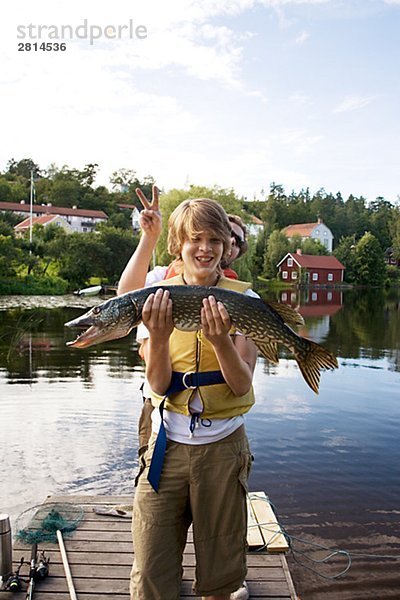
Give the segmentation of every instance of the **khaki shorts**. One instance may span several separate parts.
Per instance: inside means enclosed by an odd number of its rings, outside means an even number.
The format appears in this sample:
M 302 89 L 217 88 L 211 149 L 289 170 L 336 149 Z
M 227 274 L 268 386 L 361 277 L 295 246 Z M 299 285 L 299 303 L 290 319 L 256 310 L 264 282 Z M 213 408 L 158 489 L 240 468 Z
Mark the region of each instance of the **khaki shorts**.
M 246 555 L 247 511 L 246 502 L 247 480 L 251 463 L 251 456 L 245 431 L 243 426 L 222 441 L 199 446 L 182 444 L 168 441 L 166 454 L 158 493 L 154 492 L 147 480 L 148 469 L 155 443 L 155 436 L 150 437 L 149 448 L 143 458 L 146 465 L 139 479 L 134 500 L 132 529 L 135 555 L 131 576 L 131 600 L 179 600 L 182 574 L 182 556 L 189 526 L 192 522 L 196 559 L 196 570 L 193 588 L 196 594 L 205 596 L 229 594 L 239 588 L 246 576 Z

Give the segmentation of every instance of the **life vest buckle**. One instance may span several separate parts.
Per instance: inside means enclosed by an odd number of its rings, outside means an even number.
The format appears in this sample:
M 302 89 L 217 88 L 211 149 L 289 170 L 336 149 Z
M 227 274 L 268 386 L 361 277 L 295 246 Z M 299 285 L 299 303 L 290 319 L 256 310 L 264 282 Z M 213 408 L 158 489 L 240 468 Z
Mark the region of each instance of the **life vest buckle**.
M 197 385 L 192 385 L 186 381 L 186 378 L 195 374 L 195 372 L 193 371 L 188 371 L 184 373 L 182 377 L 182 383 L 186 389 L 196 389 Z

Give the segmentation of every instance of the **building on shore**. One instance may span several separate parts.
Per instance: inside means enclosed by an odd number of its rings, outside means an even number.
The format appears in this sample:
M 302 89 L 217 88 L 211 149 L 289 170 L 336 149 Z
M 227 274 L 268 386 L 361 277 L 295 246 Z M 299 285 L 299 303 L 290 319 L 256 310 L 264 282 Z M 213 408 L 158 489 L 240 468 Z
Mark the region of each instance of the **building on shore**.
M 33 204 L 32 209 L 32 217 L 39 217 L 45 215 L 57 215 L 64 218 L 71 228 L 73 232 L 85 233 L 93 231 L 97 224 L 108 220 L 108 216 L 103 211 L 87 209 L 80 209 L 75 206 L 71 208 L 55 206 L 50 203 L 45 204 Z M 19 202 L 21 203 L 0 202 L 0 212 L 10 212 L 27 217 L 30 215 L 30 205 L 24 201 Z
M 297 284 L 314 285 L 318 286 L 323 285 L 337 285 L 343 283 L 345 266 L 334 256 L 308 255 L 302 254 L 301 250 L 297 250 L 296 253 L 289 252 L 277 265 L 279 277 L 282 281 L 293 284 Z
M 310 238 L 318 241 L 330 252 L 332 252 L 333 246 L 333 235 L 330 229 L 323 223 L 322 219 L 318 218 L 317 223 L 311 223 L 295 224 L 285 227 L 282 231 L 288 239 L 292 239 L 295 236 L 299 236 L 303 241 Z

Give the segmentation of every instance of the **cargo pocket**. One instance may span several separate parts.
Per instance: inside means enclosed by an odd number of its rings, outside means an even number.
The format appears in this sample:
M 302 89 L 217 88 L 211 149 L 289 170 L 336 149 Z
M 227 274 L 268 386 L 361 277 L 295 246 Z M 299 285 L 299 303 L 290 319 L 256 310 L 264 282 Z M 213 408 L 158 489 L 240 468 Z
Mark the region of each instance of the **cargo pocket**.
M 148 442 L 148 446 L 144 449 L 139 457 L 139 470 L 135 478 L 134 483 L 135 487 L 137 487 L 141 476 L 147 467 L 151 464 L 152 454 L 153 454 L 157 436 L 156 434 L 152 433 Z
M 134 481 L 134 486 L 137 487 L 138 485 L 140 476 L 141 476 L 145 469 L 146 468 L 145 453 L 144 453 L 140 456 L 139 461 L 139 469 Z
M 240 454 L 240 467 L 239 474 L 238 478 L 246 494 L 248 493 L 248 478 L 251 470 L 251 466 L 253 458 L 251 454 L 248 450 L 243 450 Z

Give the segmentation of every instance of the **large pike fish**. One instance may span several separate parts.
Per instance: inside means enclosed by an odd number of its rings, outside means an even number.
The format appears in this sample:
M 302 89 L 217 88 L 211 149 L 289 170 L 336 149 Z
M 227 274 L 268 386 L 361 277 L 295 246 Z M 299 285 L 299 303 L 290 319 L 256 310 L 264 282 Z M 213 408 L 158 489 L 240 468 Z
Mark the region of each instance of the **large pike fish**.
M 338 368 L 337 359 L 327 350 L 318 344 L 296 334 L 293 328 L 304 323 L 302 317 L 289 306 L 275 303 L 269 304 L 260 299 L 222 288 L 217 287 L 179 286 L 162 286 L 162 289 L 169 291 L 173 306 L 173 320 L 176 328 L 185 331 L 201 330 L 201 309 L 203 299 L 211 295 L 223 303 L 235 327 L 254 342 L 263 356 L 272 363 L 278 363 L 278 344 L 282 344 L 292 352 L 305 380 L 314 392 L 318 393 L 321 369 Z M 111 299 L 93 308 L 83 315 L 65 324 L 68 327 L 83 327 L 87 328 L 81 335 L 66 345 L 83 348 L 125 336 L 142 321 L 142 308 L 148 296 L 157 291 L 158 287 L 150 287 L 132 291 Z

